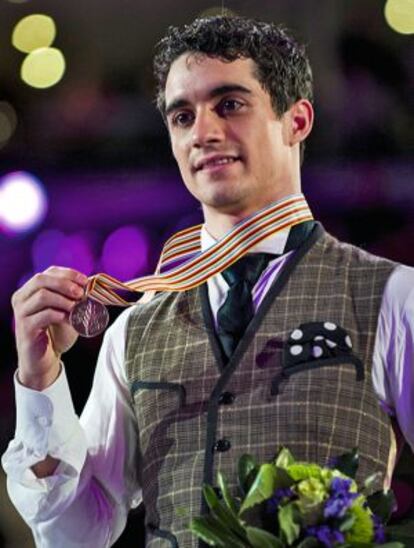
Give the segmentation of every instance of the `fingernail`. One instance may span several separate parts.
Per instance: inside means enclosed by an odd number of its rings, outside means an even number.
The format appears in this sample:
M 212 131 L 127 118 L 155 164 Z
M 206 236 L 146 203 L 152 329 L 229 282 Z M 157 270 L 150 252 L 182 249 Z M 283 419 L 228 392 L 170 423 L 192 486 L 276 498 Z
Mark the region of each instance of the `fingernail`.
M 83 297 L 84 293 L 84 290 L 79 287 L 76 287 L 74 290 L 75 295 L 80 298 Z
M 88 280 L 88 277 L 80 273 L 77 278 L 77 281 L 82 284 L 86 284 Z

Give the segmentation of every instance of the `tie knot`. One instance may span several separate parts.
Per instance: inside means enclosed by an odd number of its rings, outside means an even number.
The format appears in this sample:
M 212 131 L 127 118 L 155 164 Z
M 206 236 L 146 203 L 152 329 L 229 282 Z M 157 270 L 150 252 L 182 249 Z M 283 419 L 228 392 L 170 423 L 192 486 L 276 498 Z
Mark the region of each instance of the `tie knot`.
M 275 256 L 268 253 L 257 253 L 245 255 L 222 272 L 224 278 L 231 288 L 233 286 L 239 282 L 244 281 L 248 282 L 250 289 L 255 285 L 261 274 L 268 264 Z

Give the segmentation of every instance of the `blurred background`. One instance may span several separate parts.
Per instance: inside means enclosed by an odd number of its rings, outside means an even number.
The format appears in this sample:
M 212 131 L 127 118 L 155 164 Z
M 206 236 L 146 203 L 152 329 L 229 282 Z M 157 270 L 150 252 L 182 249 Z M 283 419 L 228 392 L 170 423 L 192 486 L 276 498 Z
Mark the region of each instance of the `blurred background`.
M 74 267 L 88 274 L 104 271 L 124 281 L 153 271 L 162 242 L 176 230 L 200 221 L 198 204 L 185 191 L 171 155 L 166 130 L 153 102 L 152 57 L 154 44 L 161 38 L 167 26 L 186 23 L 197 16 L 220 12 L 224 8 L 201 0 L 168 0 L 148 3 L 129 0 L 88 0 L 82 3 L 45 0 L 0 0 L 0 454 L 5 450 L 14 428 L 14 402 L 12 379 L 16 366 L 10 298 L 12 293 L 33 274 L 55 264 Z M 334 235 L 392 259 L 414 266 L 413 114 L 414 110 L 414 2 L 410 0 L 331 0 L 227 1 L 223 7 L 238 14 L 284 23 L 307 45 L 314 71 L 316 124 L 306 148 L 303 176 L 304 189 L 315 215 Z M 80 340 L 65 359 L 77 411 L 81 411 L 88 394 L 101 339 Z M 33 547 L 31 534 L 9 504 L 0 471 L 0 547 Z M 140 546 L 142 513 L 135 514 L 117 546 Z M 414 490 L 406 473 L 410 466 L 404 464 L 400 476 L 406 509 L 413 505 Z M 405 463 L 409 463 L 410 453 L 406 448 Z M 119 310 L 110 311 L 113 319 Z

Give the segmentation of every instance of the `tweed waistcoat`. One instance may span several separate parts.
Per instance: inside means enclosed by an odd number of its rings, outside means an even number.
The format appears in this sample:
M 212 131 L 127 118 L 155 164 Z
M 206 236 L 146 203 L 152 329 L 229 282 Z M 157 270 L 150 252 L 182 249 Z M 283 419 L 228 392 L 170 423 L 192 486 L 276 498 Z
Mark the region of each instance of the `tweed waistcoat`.
M 236 463 L 241 454 L 250 453 L 260 462 L 268 462 L 282 445 L 288 447 L 297 459 L 325 464 L 331 459 L 357 446 L 360 454 L 360 478 L 377 471 L 385 475 L 391 447 L 391 428 L 389 419 L 380 406 L 372 385 L 371 368 L 376 329 L 384 286 L 395 264 L 371 255 L 358 248 L 337 241 L 317 225 L 311 235 L 292 256 L 269 291 L 227 365 L 223 365 L 209 306 L 206 285 L 184 293 L 160 293 L 146 305 L 138 305 L 131 315 L 127 330 L 126 367 L 139 433 L 140 477 L 146 511 L 147 545 L 152 548 L 174 546 L 194 548 L 199 544 L 187 528 L 191 518 L 205 511 L 201 493 L 202 482 L 215 483 L 218 470 L 224 472 L 235 494 L 237 488 Z M 284 366 L 284 350 L 288 337 L 298 326 L 308 322 L 331 322 L 345 329 L 353 343 L 352 354 L 326 359 L 314 359 L 288 370 Z

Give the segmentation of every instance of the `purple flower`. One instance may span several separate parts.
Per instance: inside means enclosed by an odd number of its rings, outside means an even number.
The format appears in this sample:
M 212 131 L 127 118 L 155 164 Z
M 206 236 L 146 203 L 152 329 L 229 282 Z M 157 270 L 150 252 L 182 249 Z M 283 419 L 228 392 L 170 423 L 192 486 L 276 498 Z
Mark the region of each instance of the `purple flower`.
M 330 489 L 332 493 L 348 493 L 352 483 L 352 480 L 338 477 L 334 477 L 331 482 Z
M 343 517 L 348 509 L 351 505 L 353 501 L 358 495 L 353 493 L 340 493 L 330 497 L 325 504 L 324 509 L 324 518 L 339 518 Z
M 307 527 L 306 532 L 307 536 L 311 536 L 316 538 L 325 548 L 333 548 L 336 543 L 342 544 L 345 542 L 345 538 L 343 534 L 338 530 L 334 529 L 327 525 L 321 525 L 317 526 Z
M 373 514 L 372 517 L 374 529 L 374 541 L 378 544 L 382 544 L 386 542 L 386 538 L 385 529 L 383 524 L 381 520 L 377 515 Z
M 330 497 L 326 502 L 324 508 L 324 518 L 339 518 L 343 517 L 353 501 L 358 495 L 349 491 L 352 481 L 348 479 L 338 478 L 334 478 L 331 483 L 330 490 Z
M 267 502 L 267 513 L 271 514 L 275 514 L 282 500 L 286 498 L 289 499 L 294 496 L 294 492 L 289 488 L 279 488 L 275 490 L 273 495 Z

